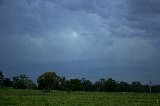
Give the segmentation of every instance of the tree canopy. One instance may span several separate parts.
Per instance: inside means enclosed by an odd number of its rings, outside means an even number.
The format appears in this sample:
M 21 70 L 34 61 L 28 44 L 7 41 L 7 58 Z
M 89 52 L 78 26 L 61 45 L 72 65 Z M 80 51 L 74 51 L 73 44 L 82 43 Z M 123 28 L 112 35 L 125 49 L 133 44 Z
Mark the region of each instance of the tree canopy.
M 89 91 L 94 92 L 92 91 L 105 92 L 144 92 L 148 93 L 151 92 L 156 93 L 160 93 L 160 85 L 153 85 L 149 84 L 143 85 L 138 81 L 134 81 L 130 84 L 126 82 L 122 81 L 120 82 L 115 80 L 111 78 L 106 79 L 102 78 L 97 81 L 94 83 L 93 83 L 89 80 L 84 78 L 80 79 L 77 78 L 73 79 L 66 79 L 65 77 L 61 77 L 59 76 L 54 72 L 46 72 L 41 75 L 37 78 L 37 87 L 33 82 L 33 81 L 29 79 L 30 78 L 25 75 L 21 75 L 13 77 L 13 81 L 12 82 L 9 78 L 5 78 L 1 70 L 0 73 L 0 87 L 11 87 L 11 86 L 16 89 L 33 89 L 37 88 L 43 90 L 41 91 L 47 92 L 51 90 L 57 90 L 70 92 L 71 91 Z
M 0 87 L 1 89 L 4 79 L 4 77 L 2 71 L 0 69 Z
M 39 76 L 37 80 L 38 86 L 39 88 L 46 92 L 50 90 L 51 89 L 55 89 L 56 90 L 59 84 L 60 78 L 60 76 L 59 78 L 55 72 L 47 72 Z

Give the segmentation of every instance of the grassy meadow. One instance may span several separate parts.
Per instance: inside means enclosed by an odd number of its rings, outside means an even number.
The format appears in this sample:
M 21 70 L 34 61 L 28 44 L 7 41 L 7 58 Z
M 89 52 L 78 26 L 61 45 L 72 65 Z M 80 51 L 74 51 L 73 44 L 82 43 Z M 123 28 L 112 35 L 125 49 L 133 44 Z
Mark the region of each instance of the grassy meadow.
M 64 91 L 52 91 L 49 93 L 43 93 L 39 90 L 30 90 L 24 89 L 26 90 L 20 89 L 9 89 L 5 88 L 7 89 L 0 89 L 0 106 L 160 106 L 160 94 L 139 93 L 117 93 L 97 92 L 74 92 L 68 93 Z

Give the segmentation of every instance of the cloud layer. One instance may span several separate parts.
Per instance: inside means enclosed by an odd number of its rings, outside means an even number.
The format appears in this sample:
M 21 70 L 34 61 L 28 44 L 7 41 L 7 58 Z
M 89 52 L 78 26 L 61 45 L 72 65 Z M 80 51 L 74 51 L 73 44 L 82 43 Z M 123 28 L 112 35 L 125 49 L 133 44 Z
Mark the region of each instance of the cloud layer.
M 129 81 L 138 80 L 145 82 L 149 81 L 151 79 L 158 83 L 160 79 L 158 78 L 160 67 L 158 64 L 160 63 L 160 49 L 159 45 L 160 38 L 159 34 L 160 22 L 160 13 L 159 0 L 101 0 L 41 0 L 18 0 L 14 1 L 10 0 L 0 0 L 0 50 L 1 48 L 0 57 L 0 67 L 8 75 L 20 73 L 26 73 L 29 75 L 35 76 L 47 70 L 57 70 L 57 72 L 65 76 L 72 77 L 82 77 L 84 76 L 94 80 L 104 77 L 112 77 L 119 80 L 125 80 Z

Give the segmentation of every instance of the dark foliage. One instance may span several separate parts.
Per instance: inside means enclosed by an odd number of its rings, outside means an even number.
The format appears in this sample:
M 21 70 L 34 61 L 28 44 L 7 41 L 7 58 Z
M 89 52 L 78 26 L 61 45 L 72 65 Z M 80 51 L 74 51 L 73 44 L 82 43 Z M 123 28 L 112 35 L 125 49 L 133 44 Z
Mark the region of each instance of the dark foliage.
M 33 88 L 31 89 L 36 88 L 36 85 L 31 81 L 33 80 L 27 79 L 29 78 L 25 75 L 18 75 L 20 76 L 13 77 L 13 88 L 18 89 L 29 89 Z
M 56 90 L 61 89 L 59 85 L 60 81 L 60 77 L 57 76 L 55 72 L 47 72 L 38 77 L 37 81 L 38 85 L 38 88 L 45 92 L 48 92 L 52 89 Z
M 92 91 L 105 92 L 129 92 L 146 93 L 150 93 L 148 92 L 155 93 L 160 93 L 160 85 L 152 85 L 151 83 L 144 85 L 137 81 L 135 81 L 130 84 L 126 82 L 123 81 L 119 82 L 112 79 L 113 78 L 103 79 L 103 78 L 93 83 L 91 81 L 84 78 L 80 79 L 82 80 L 75 78 L 77 79 L 66 79 L 65 77 L 61 77 L 59 76 L 54 72 L 46 72 L 38 77 L 37 82 L 38 84 L 38 89 L 40 89 L 45 92 L 49 92 L 51 90 L 67 91 L 69 93 L 72 91 L 84 91 L 88 92 L 89 91 L 94 92 Z M 37 87 L 26 75 L 21 75 L 14 77 L 12 82 L 9 78 L 4 78 L 3 74 L 0 70 L 0 87 L 12 87 L 16 89 L 36 89 Z
M 148 85 L 142 85 L 140 82 L 136 81 L 129 84 L 128 83 L 123 81 L 121 82 L 116 81 L 111 78 L 106 79 L 108 80 L 102 78 L 98 82 L 97 80 L 94 84 L 90 81 L 84 78 L 80 79 L 72 79 L 66 80 L 66 78 L 64 77 L 59 77 L 53 72 L 48 72 L 38 77 L 38 85 L 39 89 L 41 89 L 47 91 L 52 90 L 50 89 L 56 90 L 67 91 L 69 94 L 72 91 L 90 91 L 107 92 L 136 92 L 140 93 L 143 92 L 149 93 L 150 91 L 150 86 Z M 152 92 L 156 92 L 156 93 L 160 92 L 160 87 L 159 85 L 151 86 Z M 52 75 L 47 75 L 49 74 L 54 74 Z
M 4 76 L 1 70 L 0 71 L 0 89 L 2 87 L 4 80 Z
M 12 82 L 9 78 L 5 78 L 5 80 L 3 82 L 3 86 L 6 87 L 12 87 Z

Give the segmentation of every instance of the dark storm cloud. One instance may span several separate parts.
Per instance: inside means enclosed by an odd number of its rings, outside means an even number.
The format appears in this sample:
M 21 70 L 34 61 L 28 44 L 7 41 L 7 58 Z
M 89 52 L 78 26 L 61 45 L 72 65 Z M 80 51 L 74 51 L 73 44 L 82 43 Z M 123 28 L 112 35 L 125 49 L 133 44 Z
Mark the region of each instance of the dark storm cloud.
M 0 7 L 1 9 L 1 18 L 0 16 L 1 22 L 1 26 L 3 26 L 0 31 L 2 32 L 2 35 L 10 34 L 13 35 L 15 34 L 22 35 L 28 34 L 32 36 L 41 36 L 46 34 L 46 32 L 52 28 L 56 28 L 57 27 L 52 24 L 50 24 L 50 21 L 54 19 L 53 16 L 47 17 L 49 15 L 48 11 L 43 8 L 43 2 L 38 2 L 34 1 L 30 3 L 26 2 L 24 1 L 26 0 L 21 0 L 14 2 L 9 0 L 8 3 L 6 0 L 4 3 L 2 2 Z
M 132 13 L 137 14 L 159 14 L 160 12 L 160 8 L 159 7 L 160 1 L 158 0 L 131 0 L 127 1 L 129 5 L 129 7 L 130 5 L 132 9 Z
M 134 29 L 140 30 L 144 32 L 144 34 L 142 34 L 142 36 L 151 38 L 156 37 L 156 38 L 159 37 L 160 31 L 159 32 L 160 26 L 160 6 L 159 8 L 160 1 L 158 0 L 131 0 L 127 2 L 130 8 L 129 7 L 129 12 L 127 16 L 126 16 L 129 22 L 129 26 Z M 140 34 L 139 36 L 141 36 Z
M 17 1 L 9 0 L 0 0 L 0 63 L 0 67 L 11 75 L 15 73 L 29 71 L 27 72 L 30 76 L 32 72 L 27 70 L 34 70 L 35 76 L 44 70 L 60 70 L 56 72 L 69 76 L 89 76 L 89 78 L 95 80 L 95 78 L 105 77 L 113 77 L 121 80 L 137 80 L 146 81 L 147 78 L 155 78 L 154 80 L 158 82 L 158 78 L 160 66 L 156 64 L 160 64 L 160 47 L 158 46 L 160 43 L 159 31 L 160 25 L 159 0 L 15 0 Z M 127 78 L 123 77 L 129 74 Z M 137 76 L 138 73 L 141 76 Z M 143 74 L 145 69 L 145 74 Z M 132 74 L 128 73 L 132 72 Z

